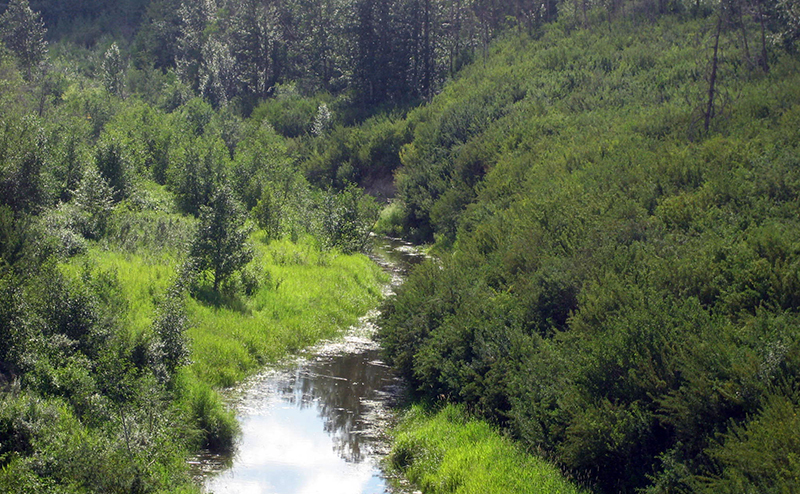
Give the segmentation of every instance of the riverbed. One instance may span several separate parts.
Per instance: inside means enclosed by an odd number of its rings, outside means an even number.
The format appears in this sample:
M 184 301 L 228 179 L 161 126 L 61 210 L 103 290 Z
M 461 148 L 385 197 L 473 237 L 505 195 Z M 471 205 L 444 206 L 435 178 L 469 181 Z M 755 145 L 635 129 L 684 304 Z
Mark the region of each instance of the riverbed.
M 388 453 L 389 441 L 385 433 L 393 418 L 392 407 L 403 392 L 403 383 L 380 358 L 380 348 L 373 338 L 379 313 L 375 310 L 365 316 L 340 339 L 321 343 L 293 359 L 267 369 L 230 392 L 231 405 L 235 408 L 242 434 L 231 457 L 209 456 L 199 459 L 198 464 L 202 469 L 205 492 L 220 494 L 382 494 L 392 491 L 379 462 Z M 393 278 L 385 289 L 388 294 L 403 281 L 407 269 L 424 258 L 411 246 L 394 239 L 376 239 L 372 256 Z

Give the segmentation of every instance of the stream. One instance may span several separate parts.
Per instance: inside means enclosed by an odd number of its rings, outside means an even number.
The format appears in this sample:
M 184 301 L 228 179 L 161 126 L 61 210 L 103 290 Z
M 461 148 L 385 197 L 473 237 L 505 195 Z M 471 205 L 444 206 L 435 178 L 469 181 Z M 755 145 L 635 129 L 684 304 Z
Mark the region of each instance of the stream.
M 204 455 L 195 462 L 202 476 L 205 492 L 219 494 L 383 494 L 391 491 L 380 466 L 380 459 L 388 453 L 389 445 L 385 432 L 392 419 L 391 406 L 402 393 L 403 383 L 380 358 L 380 348 L 373 338 L 378 311 L 374 310 L 365 316 L 341 338 L 323 343 L 307 350 L 292 360 L 267 369 L 245 382 L 230 395 L 241 427 L 242 435 L 232 456 Z M 372 259 L 391 275 L 391 282 L 385 289 L 388 294 L 402 282 L 408 269 L 425 258 L 411 246 L 398 240 L 374 237 Z

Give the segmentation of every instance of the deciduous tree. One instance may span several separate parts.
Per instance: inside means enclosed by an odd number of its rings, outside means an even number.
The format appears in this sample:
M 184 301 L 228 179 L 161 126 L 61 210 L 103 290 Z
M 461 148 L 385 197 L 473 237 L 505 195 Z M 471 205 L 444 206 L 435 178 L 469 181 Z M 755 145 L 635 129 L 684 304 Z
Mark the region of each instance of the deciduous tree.
M 7 47 L 14 52 L 27 75 L 28 80 L 32 77 L 34 71 L 44 59 L 47 53 L 47 43 L 44 38 L 46 29 L 38 13 L 32 11 L 27 0 L 11 0 L 5 12 L 0 17 L 0 38 Z
M 190 258 L 196 270 L 200 272 L 210 271 L 213 277 L 213 286 L 215 291 L 219 290 L 220 284 L 236 271 L 245 266 L 252 258 L 253 254 L 247 243 L 249 228 L 244 227 L 245 216 L 237 203 L 229 186 L 225 184 L 217 190 L 209 205 L 201 208 L 200 224 L 190 250 Z
M 124 62 L 120 53 L 119 47 L 116 43 L 112 43 L 108 50 L 106 51 L 102 65 L 103 73 L 103 81 L 106 89 L 109 93 L 120 97 L 124 97 Z

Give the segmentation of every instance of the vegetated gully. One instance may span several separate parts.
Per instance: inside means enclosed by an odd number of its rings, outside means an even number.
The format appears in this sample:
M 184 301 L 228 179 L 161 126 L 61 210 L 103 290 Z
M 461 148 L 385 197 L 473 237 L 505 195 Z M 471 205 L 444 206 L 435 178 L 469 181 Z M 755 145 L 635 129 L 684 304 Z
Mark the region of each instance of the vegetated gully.
M 389 446 L 385 431 L 392 418 L 391 407 L 402 391 L 402 382 L 380 359 L 380 347 L 373 339 L 378 311 L 374 310 L 365 316 L 340 339 L 323 343 L 306 351 L 295 359 L 267 369 L 245 382 L 229 394 L 243 433 L 232 456 L 202 455 L 196 462 L 206 493 L 233 494 L 381 494 L 393 491 L 380 466 L 380 460 L 388 451 Z M 386 287 L 387 295 L 402 282 L 408 269 L 425 257 L 410 245 L 397 240 L 374 237 L 373 259 L 391 275 L 391 283 Z

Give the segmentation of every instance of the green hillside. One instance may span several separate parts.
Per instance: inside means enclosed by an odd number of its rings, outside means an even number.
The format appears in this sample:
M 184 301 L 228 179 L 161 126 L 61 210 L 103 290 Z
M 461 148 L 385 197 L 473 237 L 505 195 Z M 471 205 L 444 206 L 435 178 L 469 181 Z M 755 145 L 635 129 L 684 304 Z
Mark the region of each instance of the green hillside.
M 383 307 L 381 342 L 422 403 L 399 428 L 389 463 L 430 492 L 539 492 L 543 490 L 662 493 L 795 492 L 800 484 L 799 372 L 800 360 L 800 10 L 793 0 L 83 0 L 0 0 L 0 492 L 198 492 L 185 458 L 203 449 L 231 450 L 237 425 L 218 394 L 266 364 L 341 330 L 378 302 L 381 273 L 365 256 L 371 229 L 429 245 L 432 256 Z
M 585 28 L 566 18 L 544 27 L 538 36 L 510 32 L 428 104 L 411 112 L 404 123 L 414 135 L 400 153 L 394 227 L 415 238 L 435 240 L 438 257 L 417 269 L 384 311 L 382 341 L 389 355 L 422 396 L 459 402 L 506 429 L 529 450 L 541 452 L 571 474 L 604 492 L 792 492 L 798 487 L 800 436 L 798 429 L 800 350 L 800 56 L 771 37 L 764 58 L 758 26 L 749 17 L 740 24 L 729 22 L 728 12 L 708 10 L 707 15 L 623 16 L 612 22 L 596 17 Z

